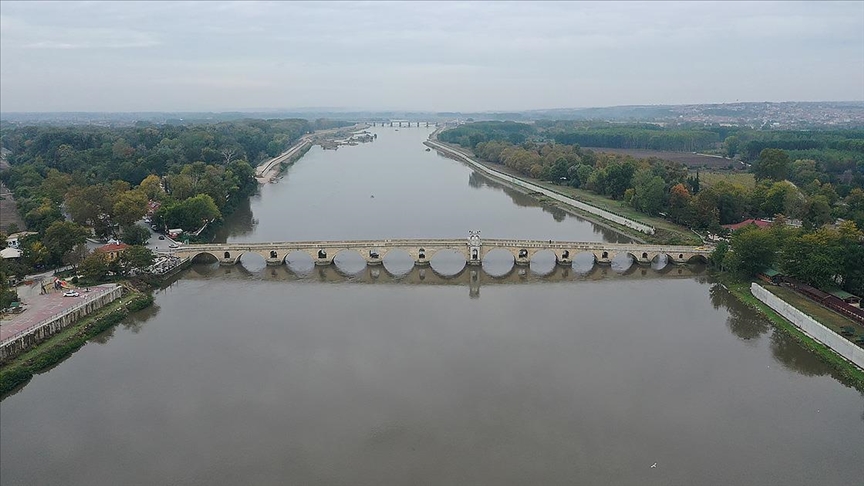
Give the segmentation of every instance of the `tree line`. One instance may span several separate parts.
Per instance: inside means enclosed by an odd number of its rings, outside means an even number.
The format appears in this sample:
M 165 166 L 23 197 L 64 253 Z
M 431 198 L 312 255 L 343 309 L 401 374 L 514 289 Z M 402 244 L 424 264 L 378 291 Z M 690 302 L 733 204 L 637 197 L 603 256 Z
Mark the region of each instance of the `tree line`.
M 117 238 L 131 245 L 142 245 L 149 238 L 149 231 L 135 223 L 156 206 L 153 222 L 163 229 L 176 228 L 193 231 L 233 211 L 239 203 L 257 190 L 253 164 L 282 152 L 304 134 L 316 129 L 346 125 L 342 122 L 294 120 L 245 120 L 233 122 L 180 126 L 143 124 L 118 128 L 73 126 L 66 127 L 34 126 L 4 128 L 0 134 L 3 146 L 12 152 L 7 158 L 11 167 L 0 174 L 3 181 L 13 192 L 18 207 L 28 230 L 38 233 L 22 240 L 23 259 L 15 263 L 4 261 L 1 273 L 23 275 L 37 269 L 72 264 L 124 274 L 129 270 L 126 260 L 136 256 L 136 249 L 109 269 L 106 262 L 86 261 L 100 258 L 86 255 L 85 239 L 91 235 L 101 238 Z M 6 228 L 10 234 L 22 228 Z
M 712 264 L 737 273 L 743 277 L 752 277 L 770 268 L 776 268 L 785 274 L 814 287 L 825 289 L 840 288 L 857 295 L 864 293 L 864 234 L 853 221 L 841 222 L 836 228 L 825 226 L 812 230 L 790 227 L 781 220 L 776 220 L 768 229 L 750 225 L 734 232 L 728 245 L 724 243 L 718 245 L 711 257 Z
M 562 183 L 626 202 L 636 209 L 649 215 L 665 217 L 676 223 L 697 229 L 705 229 L 720 232 L 720 225 L 736 223 L 748 218 L 773 217 L 778 214 L 801 221 L 808 227 L 814 228 L 839 218 L 851 219 L 864 228 L 864 194 L 860 186 L 848 184 L 837 187 L 813 177 L 800 187 L 786 179 L 793 174 L 795 179 L 804 180 L 818 172 L 814 161 L 791 161 L 783 152 L 775 149 L 766 149 L 760 158 L 758 184 L 752 188 L 722 180 L 707 187 L 700 183 L 699 174 L 692 175 L 685 166 L 656 158 L 638 159 L 625 155 L 593 152 L 574 145 L 524 143 L 520 145 L 495 141 L 479 143 L 474 149 L 475 156 L 486 161 L 503 165 L 529 177 Z

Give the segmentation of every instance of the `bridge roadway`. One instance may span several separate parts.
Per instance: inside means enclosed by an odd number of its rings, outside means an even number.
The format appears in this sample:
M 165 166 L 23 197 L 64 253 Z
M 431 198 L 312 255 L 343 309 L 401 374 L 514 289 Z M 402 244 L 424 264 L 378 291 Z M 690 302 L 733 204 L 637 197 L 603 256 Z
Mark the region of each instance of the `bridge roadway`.
M 662 255 L 666 255 L 670 263 L 683 264 L 695 259 L 706 261 L 712 250 L 708 247 L 606 243 L 598 242 L 575 242 L 544 240 L 481 239 L 475 234 L 467 239 L 400 239 L 251 243 L 228 243 L 185 245 L 171 251 L 172 254 L 183 259 L 193 259 L 201 255 L 211 255 L 223 264 L 236 264 L 244 253 L 254 253 L 260 255 L 270 265 L 283 264 L 287 256 L 297 251 L 309 254 L 316 265 L 330 265 L 338 253 L 344 251 L 357 251 L 369 265 L 379 265 L 390 250 L 401 250 L 407 253 L 418 266 L 427 266 L 437 251 L 451 250 L 461 254 L 469 265 L 479 265 L 490 251 L 500 249 L 510 252 L 516 265 L 528 265 L 535 253 L 548 250 L 555 254 L 556 262 L 561 265 L 570 265 L 574 257 L 581 253 L 590 253 L 598 264 L 609 264 L 618 254 L 627 254 L 640 264 L 649 264 Z

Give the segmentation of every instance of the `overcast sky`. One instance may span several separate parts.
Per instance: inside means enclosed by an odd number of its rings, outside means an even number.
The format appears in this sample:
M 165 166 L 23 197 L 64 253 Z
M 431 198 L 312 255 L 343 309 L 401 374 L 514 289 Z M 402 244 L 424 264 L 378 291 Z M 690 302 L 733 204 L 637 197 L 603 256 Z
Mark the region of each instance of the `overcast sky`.
M 0 109 L 5 111 L 214 111 L 324 107 L 379 110 L 479 111 L 624 105 L 764 101 L 864 100 L 864 2 L 739 2 L 639 3 L 635 2 L 465 3 L 328 2 L 324 3 L 22 2 L 0 1 Z

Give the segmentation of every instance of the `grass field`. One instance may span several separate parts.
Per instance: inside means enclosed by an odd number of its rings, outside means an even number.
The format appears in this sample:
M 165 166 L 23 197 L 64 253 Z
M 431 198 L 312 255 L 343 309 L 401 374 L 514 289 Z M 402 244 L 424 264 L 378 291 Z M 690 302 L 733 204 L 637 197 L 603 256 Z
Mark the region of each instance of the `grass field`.
M 691 168 L 725 169 L 734 166 L 740 165 L 740 163 L 733 160 L 718 156 L 705 155 L 696 153 L 686 152 L 663 151 L 642 149 L 628 149 L 593 147 L 582 147 L 595 152 L 601 152 L 628 155 L 640 159 L 653 157 L 685 165 Z
M 700 171 L 699 174 L 700 182 L 703 186 L 708 187 L 722 181 L 727 182 L 745 187 L 749 189 L 755 187 L 755 179 L 752 173 L 733 171 Z M 691 171 L 694 176 L 696 171 Z
M 839 334 L 841 326 L 850 326 L 854 328 L 856 332 L 856 337 L 860 336 L 864 336 L 864 326 L 833 311 L 824 307 L 788 288 L 768 285 L 762 285 L 768 290 L 796 308 Z

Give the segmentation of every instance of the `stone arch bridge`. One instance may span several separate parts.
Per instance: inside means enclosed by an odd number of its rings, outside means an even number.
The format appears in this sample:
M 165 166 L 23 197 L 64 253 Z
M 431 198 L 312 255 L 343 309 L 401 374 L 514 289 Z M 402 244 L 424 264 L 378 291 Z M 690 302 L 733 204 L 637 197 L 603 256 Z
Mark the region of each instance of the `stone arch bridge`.
M 368 265 L 380 265 L 388 251 L 401 249 L 412 258 L 417 266 L 427 266 L 437 251 L 452 250 L 464 256 L 467 265 L 479 265 L 490 251 L 501 249 L 507 251 L 512 255 L 516 265 L 528 265 L 536 253 L 547 250 L 553 252 L 559 265 L 570 265 L 575 256 L 582 253 L 592 254 L 596 264 L 610 264 L 615 257 L 622 254 L 630 256 L 636 263 L 646 265 L 666 254 L 670 263 L 683 264 L 695 260 L 706 261 L 712 250 L 708 247 L 608 243 L 596 242 L 576 242 L 545 240 L 480 239 L 478 233 L 472 233 L 468 239 L 402 239 L 247 243 L 228 243 L 185 245 L 170 251 L 182 259 L 192 259 L 204 255 L 210 255 L 223 264 L 237 264 L 244 253 L 252 253 L 260 255 L 268 265 L 279 265 L 284 263 L 287 256 L 296 252 L 307 253 L 316 265 L 331 265 L 338 253 L 345 251 L 355 251 L 365 259 Z

